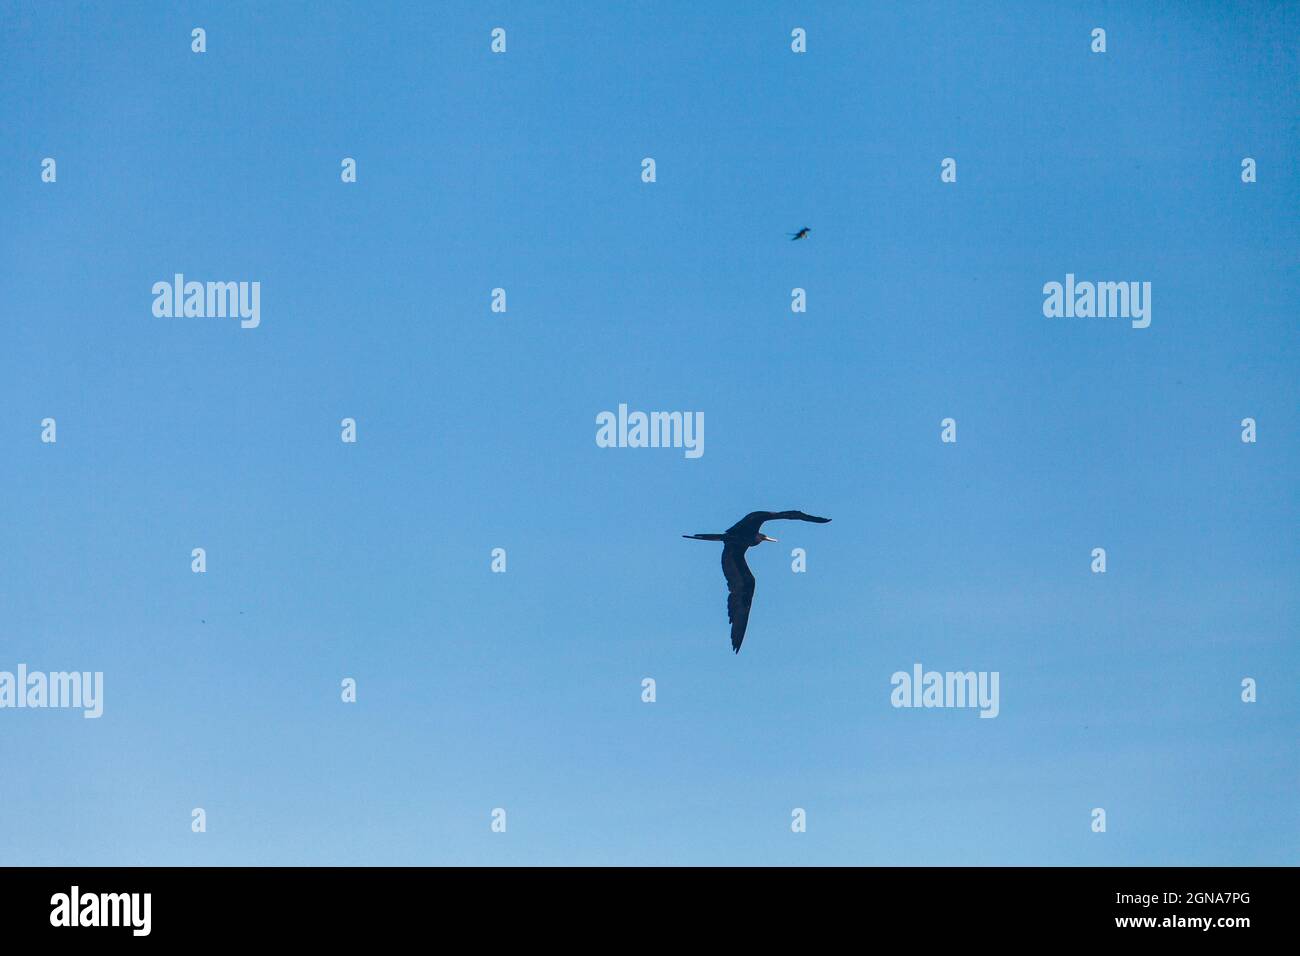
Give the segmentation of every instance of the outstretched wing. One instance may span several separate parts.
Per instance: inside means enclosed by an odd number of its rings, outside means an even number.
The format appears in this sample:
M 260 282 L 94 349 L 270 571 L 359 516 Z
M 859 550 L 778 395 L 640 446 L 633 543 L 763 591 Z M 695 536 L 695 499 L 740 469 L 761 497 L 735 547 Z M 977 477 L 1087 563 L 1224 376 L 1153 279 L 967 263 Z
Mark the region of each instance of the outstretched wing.
M 755 587 L 755 580 L 745 560 L 745 548 L 729 542 L 724 546 L 722 557 L 722 568 L 727 581 L 729 593 L 727 603 L 729 620 L 731 624 L 731 640 L 734 652 L 738 653 L 745 634 Z
M 810 515 L 801 511 L 793 510 L 773 513 L 765 513 L 766 517 L 762 520 L 788 519 L 799 520 L 817 523 L 829 523 L 831 519 L 827 518 Z
M 764 521 L 780 519 L 792 519 L 820 523 L 827 523 L 832 519 L 808 515 L 800 510 L 777 512 L 752 512 L 728 529 L 727 534 L 733 534 L 743 538 L 750 538 L 757 533 Z

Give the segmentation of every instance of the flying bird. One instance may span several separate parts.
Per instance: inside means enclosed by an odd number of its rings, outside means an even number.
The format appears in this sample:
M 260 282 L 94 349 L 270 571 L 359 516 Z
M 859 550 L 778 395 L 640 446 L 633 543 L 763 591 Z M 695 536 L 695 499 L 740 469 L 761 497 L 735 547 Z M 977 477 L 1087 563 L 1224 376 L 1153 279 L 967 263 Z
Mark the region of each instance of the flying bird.
M 770 520 L 783 519 L 799 520 L 817 523 L 829 523 L 831 519 L 814 516 L 795 510 L 779 512 L 756 511 L 747 515 L 722 534 L 683 535 L 684 538 L 723 542 L 722 567 L 729 591 L 727 603 L 733 651 L 738 654 L 744 638 L 755 588 L 755 579 L 746 562 L 745 551 L 765 541 L 774 542 L 778 541 L 759 532 L 763 523 Z
M 804 227 L 796 233 L 790 234 L 792 241 L 795 241 L 807 238 L 810 233 L 809 227 Z

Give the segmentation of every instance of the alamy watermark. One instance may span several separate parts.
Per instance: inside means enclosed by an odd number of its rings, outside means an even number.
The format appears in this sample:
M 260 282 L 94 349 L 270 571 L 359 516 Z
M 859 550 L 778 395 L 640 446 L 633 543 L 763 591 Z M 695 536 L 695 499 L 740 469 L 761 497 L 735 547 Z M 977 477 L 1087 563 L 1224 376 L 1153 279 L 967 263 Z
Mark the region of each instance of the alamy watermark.
M 68 893 L 56 893 L 50 898 L 51 910 L 49 921 L 53 927 L 129 927 L 135 937 L 149 936 L 151 929 L 151 893 L 96 893 L 82 892 L 78 885 L 72 885 Z
M 704 452 L 704 415 L 703 411 L 689 412 L 628 412 L 627 404 L 619 404 L 617 415 L 610 411 L 600 411 L 595 420 L 598 427 L 595 438 L 597 446 L 603 448 L 683 448 L 687 459 L 700 458 Z
M 1069 317 L 1130 318 L 1132 328 L 1146 329 L 1151 323 L 1152 282 L 1076 281 L 1074 273 L 1067 273 L 1064 284 L 1054 281 L 1045 283 L 1042 290 L 1045 297 L 1042 310 L 1045 317 Z
M 0 671 L 0 708 L 79 708 L 84 711 L 83 718 L 90 719 L 99 718 L 103 711 L 103 672 L 29 672 L 26 664 L 20 663 L 16 672 Z
M 975 671 L 951 672 L 924 671 L 921 663 L 915 663 L 912 672 L 897 671 L 891 677 L 891 705 L 896 708 L 922 707 L 927 708 L 980 708 L 980 718 L 996 718 L 1000 712 L 999 693 L 1000 672 Z
M 186 281 L 183 274 L 174 274 L 172 282 L 158 281 L 153 284 L 152 293 L 155 297 L 152 309 L 154 317 L 240 318 L 240 326 L 246 329 L 257 328 L 260 323 L 260 281 L 203 282 Z

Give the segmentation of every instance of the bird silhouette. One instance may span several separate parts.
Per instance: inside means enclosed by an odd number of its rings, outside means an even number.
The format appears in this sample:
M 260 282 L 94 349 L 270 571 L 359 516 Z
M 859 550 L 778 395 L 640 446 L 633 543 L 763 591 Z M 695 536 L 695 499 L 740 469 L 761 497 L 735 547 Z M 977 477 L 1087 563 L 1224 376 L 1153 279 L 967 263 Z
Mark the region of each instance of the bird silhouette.
M 722 534 L 683 535 L 684 538 L 711 541 L 720 541 L 724 543 L 721 562 L 729 593 L 727 603 L 733 651 L 738 654 L 745 635 L 755 588 L 755 579 L 746 562 L 745 551 L 765 541 L 776 543 L 777 539 L 762 534 L 760 530 L 763 523 L 770 520 L 784 519 L 799 520 L 817 523 L 829 523 L 831 519 L 809 515 L 801 511 L 792 510 L 780 512 L 757 511 L 747 515 Z
M 789 234 L 792 241 L 795 241 L 807 238 L 810 234 L 810 231 L 809 227 L 804 227 L 796 233 Z

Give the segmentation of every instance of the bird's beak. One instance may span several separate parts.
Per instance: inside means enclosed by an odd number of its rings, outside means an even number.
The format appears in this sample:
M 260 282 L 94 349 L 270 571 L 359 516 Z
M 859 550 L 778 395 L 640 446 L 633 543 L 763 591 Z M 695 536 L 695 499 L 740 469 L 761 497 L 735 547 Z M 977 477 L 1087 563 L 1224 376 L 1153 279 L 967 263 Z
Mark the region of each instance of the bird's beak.
M 761 535 L 762 539 L 765 541 L 776 543 L 779 540 L 765 535 Z

